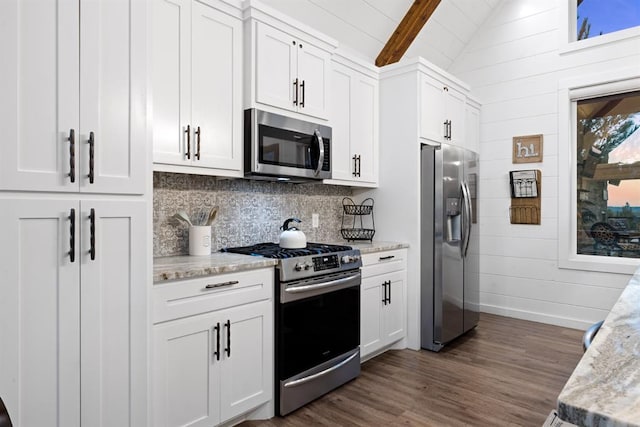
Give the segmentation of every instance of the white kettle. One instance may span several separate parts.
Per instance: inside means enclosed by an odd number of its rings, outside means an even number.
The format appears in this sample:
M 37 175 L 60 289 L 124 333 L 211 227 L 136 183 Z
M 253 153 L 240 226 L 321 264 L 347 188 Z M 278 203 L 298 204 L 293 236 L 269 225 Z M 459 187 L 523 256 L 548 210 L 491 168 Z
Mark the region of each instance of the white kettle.
M 285 220 L 283 225 L 279 228 L 283 230 L 279 237 L 279 247 L 287 249 L 298 249 L 305 248 L 307 243 L 305 234 L 294 226 L 290 227 L 288 223 L 293 222 L 301 223 L 301 220 L 294 218 L 290 218 Z

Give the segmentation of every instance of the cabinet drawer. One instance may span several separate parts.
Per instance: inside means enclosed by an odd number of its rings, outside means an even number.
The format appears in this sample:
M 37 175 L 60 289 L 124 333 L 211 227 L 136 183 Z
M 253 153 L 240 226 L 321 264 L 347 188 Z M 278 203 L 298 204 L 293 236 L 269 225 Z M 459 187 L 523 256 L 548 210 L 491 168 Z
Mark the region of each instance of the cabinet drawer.
M 400 249 L 366 254 L 362 255 L 362 261 L 363 265 L 362 270 L 362 276 L 363 278 L 391 272 L 406 269 L 406 261 L 407 249 Z
M 243 272 L 217 275 L 194 279 L 185 280 L 154 286 L 153 291 L 153 323 L 157 323 L 248 303 L 272 298 L 274 274 L 273 268 L 265 268 Z

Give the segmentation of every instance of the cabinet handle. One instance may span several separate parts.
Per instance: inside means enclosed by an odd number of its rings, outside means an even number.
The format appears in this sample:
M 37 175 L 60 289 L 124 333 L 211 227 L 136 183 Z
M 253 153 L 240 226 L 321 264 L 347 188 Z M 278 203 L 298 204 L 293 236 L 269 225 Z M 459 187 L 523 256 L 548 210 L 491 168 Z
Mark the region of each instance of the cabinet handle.
M 443 124 L 444 126 L 444 138 L 445 140 L 448 139 L 448 120 L 445 120 Z
M 388 255 L 390 256 L 379 257 L 379 261 L 389 260 L 395 258 L 395 256 L 393 255 Z
M 387 294 L 386 281 L 382 284 L 384 292 L 384 297 L 382 301 L 385 306 L 387 303 Z
M 231 324 L 230 320 L 227 320 L 225 324 L 225 325 L 227 329 L 227 346 L 225 350 L 227 357 L 230 357 L 231 353 Z
M 213 284 L 207 284 L 205 287 L 205 289 L 212 289 L 216 288 L 229 286 L 234 285 L 239 283 L 239 281 L 235 280 L 234 281 L 230 281 Z
M 75 209 L 71 207 L 70 211 L 70 215 L 67 217 L 70 221 L 70 236 L 69 245 L 70 249 L 68 253 L 71 263 L 75 262 Z
M 89 137 L 88 144 L 89 142 L 89 173 L 88 175 L 90 184 L 94 184 L 94 175 L 95 155 L 94 151 L 95 143 L 95 137 L 94 132 L 90 132 Z
M 200 160 L 200 151 L 201 133 L 200 126 L 198 126 L 194 132 L 194 134 L 196 137 L 196 141 L 197 151 L 195 155 L 193 156 L 198 160 Z
M 96 250 L 96 246 L 95 242 L 96 232 L 95 209 L 91 207 L 89 216 L 90 222 L 90 248 L 89 252 L 91 261 L 95 260 Z
M 389 298 L 387 298 L 387 301 L 390 305 L 391 303 L 391 280 L 387 280 L 387 287 L 389 290 Z
M 360 177 L 361 177 L 361 155 L 358 155 L 357 157 L 358 165 L 358 169 L 357 176 Z
M 191 155 L 190 138 L 190 125 L 187 125 L 187 126 L 184 132 L 186 133 L 186 138 L 187 150 L 186 155 L 187 159 L 191 159 Z
M 300 103 L 300 107 L 304 108 L 305 100 L 305 82 L 303 79 L 302 82 L 300 85 L 302 92 L 302 98 Z M 302 47 L 301 45 L 300 47 Z
M 70 171 L 68 175 L 70 178 L 70 182 L 73 183 L 75 182 L 75 133 L 74 129 L 70 129 L 69 134 L 68 140 L 70 144 L 69 145 L 69 155 L 70 167 Z
M 214 330 L 216 334 L 216 345 L 215 349 L 213 353 L 213 357 L 215 357 L 215 359 L 219 361 L 220 359 L 220 323 L 218 322 L 214 328 Z
M 453 121 L 449 120 L 448 129 L 448 139 L 451 140 L 452 138 L 452 122 Z
M 297 106 L 298 104 L 298 78 L 296 78 L 293 83 L 294 89 L 294 97 L 293 104 Z M 295 42 L 294 43 L 295 45 Z
M 353 171 L 352 173 L 353 177 L 357 177 L 357 156 L 355 155 L 352 157 L 353 161 Z

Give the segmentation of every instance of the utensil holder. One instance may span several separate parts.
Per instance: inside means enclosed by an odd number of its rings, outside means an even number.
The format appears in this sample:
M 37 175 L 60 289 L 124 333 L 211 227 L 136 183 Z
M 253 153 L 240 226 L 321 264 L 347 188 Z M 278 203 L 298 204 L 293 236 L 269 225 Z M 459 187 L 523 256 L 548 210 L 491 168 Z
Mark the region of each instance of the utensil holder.
M 196 256 L 205 256 L 211 254 L 211 226 L 189 226 L 189 255 Z

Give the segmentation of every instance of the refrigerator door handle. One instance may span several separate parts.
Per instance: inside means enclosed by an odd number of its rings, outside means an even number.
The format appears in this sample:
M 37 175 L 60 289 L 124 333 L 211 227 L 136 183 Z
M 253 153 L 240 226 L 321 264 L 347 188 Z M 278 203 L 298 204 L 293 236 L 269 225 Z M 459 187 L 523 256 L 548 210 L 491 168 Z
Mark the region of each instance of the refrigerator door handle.
M 463 243 L 463 247 L 462 256 L 466 257 L 467 255 L 471 233 L 471 226 L 472 216 L 471 203 L 470 192 L 467 183 L 463 181 L 461 186 L 463 195 L 464 203 L 464 212 L 465 238 Z

